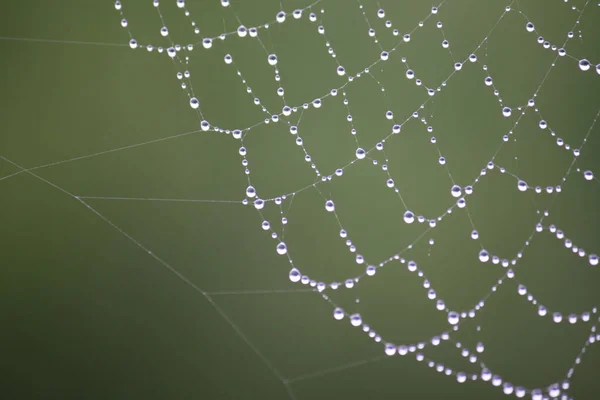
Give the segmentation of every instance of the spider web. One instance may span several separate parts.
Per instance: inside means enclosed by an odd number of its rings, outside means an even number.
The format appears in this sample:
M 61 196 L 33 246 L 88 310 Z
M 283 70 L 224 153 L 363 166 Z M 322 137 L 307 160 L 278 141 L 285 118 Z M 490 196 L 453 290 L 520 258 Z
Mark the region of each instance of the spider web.
M 357 11 L 360 35 L 369 40 L 372 57 L 345 54 L 327 26 L 328 0 L 320 0 L 290 9 L 281 4 L 281 12 L 261 23 L 246 26 L 240 21 L 237 2 L 220 1 L 224 13 L 238 22 L 236 29 L 207 37 L 195 19 L 205 4 L 177 0 L 148 3 L 142 7 L 154 8 L 160 23 L 160 45 L 136 40 L 138 21 L 128 11 L 129 2 L 115 2 L 122 26 L 129 33 L 131 49 L 152 53 L 159 62 L 172 62 L 177 81 L 197 117 L 200 129 L 180 136 L 200 133 L 226 136 L 235 142 L 247 184 L 242 188 L 243 200 L 191 200 L 87 196 L 73 194 L 35 174 L 35 170 L 125 149 L 121 148 L 25 169 L 4 158 L 21 169 L 12 176 L 27 172 L 72 196 L 206 298 L 287 389 L 290 398 L 296 399 L 294 384 L 361 364 L 394 356 L 410 357 L 459 383 L 482 381 L 520 399 L 569 398 L 571 380 L 587 349 L 600 339 L 597 329 L 598 313 L 596 305 L 584 310 L 558 311 L 545 304 L 544 298 L 526 285 L 520 266 L 535 240 L 544 235 L 555 237 L 573 256 L 573 263 L 597 267 L 598 255 L 585 250 L 566 236 L 565 229 L 552 222 L 552 209 L 574 179 L 597 184 L 599 179 L 581 161 L 600 114 L 597 103 L 592 105 L 596 111 L 581 133 L 562 138 L 551 113 L 542 114 L 543 90 L 555 67 L 563 66 L 594 81 L 600 80 L 600 66 L 584 57 L 571 55 L 569 46 L 573 40 L 584 37 L 579 24 L 595 4 L 588 0 L 576 6 L 565 0 L 562 18 L 569 28 L 557 42 L 545 40 L 536 20 L 528 18 L 524 1 L 509 1 L 498 5 L 492 25 L 468 52 L 458 51 L 441 17 L 446 8 L 459 7 L 448 0 L 430 8 L 408 31 L 397 30 L 383 5 L 357 1 L 342 4 Z M 286 279 L 320 298 L 334 320 L 345 321 L 348 330 L 361 330 L 363 338 L 380 344 L 382 357 L 287 378 L 213 299 L 228 292 L 216 293 L 203 289 L 88 203 L 92 200 L 140 200 L 243 204 L 261 217 L 255 232 L 267 234 L 273 241 L 270 248 L 287 266 Z M 584 325 L 589 332 L 562 379 L 549 381 L 544 387 L 530 387 L 503 378 L 486 359 L 487 342 L 479 340 L 464 344 L 458 336 L 467 328 L 479 333 L 484 307 L 505 288 L 528 300 L 528 312 L 558 325 Z M 468 74 L 474 75 L 485 92 L 483 102 L 493 98 L 490 124 L 505 128 L 497 139 L 497 146 L 481 156 L 486 161 L 465 173 L 454 172 L 469 161 L 446 158 L 453 144 L 436 121 L 445 92 L 451 90 L 453 82 Z M 396 278 L 418 280 L 429 307 L 445 319 L 446 328 L 434 335 L 406 342 L 368 317 L 370 308 L 361 313 L 362 288 L 385 278 L 388 270 L 403 270 Z M 442 297 L 436 280 L 424 272 L 435 263 L 437 243 L 446 239 L 444 235 L 432 236 L 460 219 L 467 230 L 455 242 L 477 243 L 464 252 L 467 258 L 501 273 L 477 300 L 466 306 Z M 325 53 L 333 62 L 328 75 L 339 77 L 339 86 L 320 86 L 319 95 L 296 102 L 288 101 L 299 84 L 284 68 L 285 50 L 275 51 L 271 31 L 302 23 L 326 46 L 313 51 Z M 478 193 L 492 191 L 487 179 L 502 174 L 506 187 L 522 196 L 518 201 L 533 204 L 535 211 L 529 233 L 513 254 L 486 244 L 490 228 L 479 228 L 477 213 Z M 508 17 L 520 21 L 523 30 L 512 34 L 543 49 L 549 61 L 542 66 L 530 97 L 509 104 L 511 85 L 503 82 L 501 71 L 486 63 L 492 37 L 504 28 Z M 214 62 L 214 51 L 230 42 L 244 43 L 220 57 L 220 68 L 230 68 L 231 78 L 245 93 L 235 94 L 264 114 L 262 119 L 238 126 L 212 121 L 210 100 L 202 97 L 202 88 L 194 85 L 193 64 Z M 360 178 L 362 173 L 380 189 L 374 197 L 395 196 L 393 206 L 381 213 L 385 219 L 393 218 L 401 240 L 393 240 L 394 252 L 361 251 L 372 230 L 377 230 L 377 218 L 368 225 L 346 220 L 353 218 L 345 204 L 352 204 L 351 194 L 332 187 L 336 183 Z M 446 184 L 441 191 L 448 197 L 448 208 L 429 212 L 427 200 L 416 200 L 394 156 L 403 154 L 397 146 L 424 132 L 435 153 L 431 163 L 443 171 Z M 329 236 L 333 229 L 348 251 L 343 263 L 352 266 L 341 270 L 325 270 L 305 265 L 307 249 L 295 245 L 294 237 L 293 210 L 319 207 L 318 221 Z M 313 181 L 297 185 L 305 176 L 300 174 L 280 186 L 293 188 L 269 194 L 271 178 L 261 178 L 260 173 L 274 167 L 261 165 L 261 140 L 285 134 L 285 141 L 295 143 L 300 163 L 276 166 L 283 169 L 301 168 L 310 170 Z M 532 129 L 543 132 L 531 141 L 554 141 L 566 168 L 555 168 L 548 175 L 553 184 L 531 182 L 514 154 Z M 440 48 L 449 56 L 426 72 L 417 67 L 420 49 L 409 51 L 427 26 L 436 31 L 435 42 L 423 32 L 429 49 Z M 333 124 L 345 124 L 344 133 L 350 142 L 333 150 L 314 133 L 330 113 L 337 115 Z M 469 363 L 456 367 L 430 355 L 427 350 L 449 344 Z M 265 61 L 260 72 L 245 70 L 243 48 L 250 41 Z M 354 93 L 365 91 L 367 97 L 384 96 L 387 108 L 365 101 L 355 108 Z M 176 35 L 196 38 L 179 45 Z M 403 104 L 394 103 L 396 91 L 403 94 Z M 372 122 L 359 121 L 364 112 Z M 180 18 L 172 23 L 167 15 Z M 437 74 L 442 79 L 429 79 Z
M 440 96 L 449 81 L 464 68 L 467 72 L 477 61 L 485 45 L 487 51 L 488 39 L 511 11 L 521 16 L 527 32 L 538 35 L 535 26 L 520 9 L 518 2 L 509 2 L 488 33 L 467 57 L 455 56 L 444 32 L 442 20 L 435 24 L 442 34 L 442 48 L 446 49 L 454 62 L 454 70 L 436 87 L 426 85 L 410 67 L 406 58 L 399 55 L 399 49 L 406 45 L 425 23 L 433 24 L 433 19 L 445 2 L 431 8 L 431 12 L 390 48 L 385 48 L 378 39 L 373 20 L 387 18 L 383 7 L 370 16 L 360 2 L 356 3 L 368 28 L 368 33 L 380 51 L 379 59 L 367 60 L 359 69 L 351 69 L 341 64 L 321 18 L 326 9 L 317 10 L 321 0 L 290 12 L 280 11 L 274 20 L 255 27 L 245 27 L 238 17 L 239 26 L 236 31 L 228 32 L 187 45 L 177 44 L 172 37 L 158 1 L 153 2 L 162 23 L 161 34 L 171 43 L 167 48 L 138 43 L 129 29 L 131 47 L 165 54 L 172 60 L 182 87 L 189 97 L 190 105 L 198 113 L 201 130 L 229 135 L 240 142 L 239 152 L 248 183 L 242 203 L 254 207 L 262 219 L 261 228 L 269 233 L 276 243 L 276 253 L 287 259 L 291 267 L 289 281 L 314 288 L 331 307 L 336 320 L 348 319 L 353 327 L 361 328 L 369 338 L 382 343 L 386 356 L 413 354 L 417 361 L 424 362 L 438 372 L 454 377 L 458 383 L 480 379 L 502 389 L 505 394 L 538 399 L 561 396 L 567 398 L 569 380 L 587 347 L 597 340 L 596 325 L 590 327 L 590 334 L 562 382 L 552 382 L 545 388 L 527 388 L 503 379 L 485 364 L 481 355 L 486 345 L 481 341 L 469 348 L 452 339 L 467 318 L 475 318 L 489 297 L 505 282 L 516 285 L 518 294 L 526 297 L 542 317 L 550 316 L 554 322 L 585 323 L 596 320 L 597 308 L 566 315 L 549 309 L 517 279 L 517 264 L 536 233 L 549 232 L 564 242 L 565 246 L 594 266 L 598 265 L 598 256 L 587 252 L 563 237 L 564 233 L 553 225 L 544 225 L 554 200 L 562 190 L 561 185 L 543 187 L 531 185 L 496 162 L 505 144 L 510 141 L 517 125 L 531 111 L 539 116 L 538 127 L 543 130 L 549 129 L 549 124 L 536 106 L 536 99 L 551 69 L 546 74 L 526 104 L 511 107 L 503 102 L 490 73 L 483 81 L 499 97 L 498 110 L 505 119 L 518 113 L 510 130 L 484 167 L 470 183 L 464 187 L 457 185 L 435 136 L 430 139 L 439 155 L 438 163 L 445 167 L 451 186 L 451 196 L 459 199 L 438 217 L 425 217 L 412 208 L 403 197 L 403 188 L 396 183 L 388 165 L 393 162 L 385 151 L 387 144 L 395 141 L 412 119 L 421 120 L 429 133 L 434 132 L 423 111 L 436 95 Z M 533 191 L 537 194 L 555 194 L 553 200 L 536 223 L 533 231 L 513 259 L 502 259 L 482 245 L 477 255 L 480 263 L 491 263 L 505 268 L 506 272 L 472 308 L 463 312 L 446 303 L 437 293 L 415 260 L 406 260 L 404 253 L 420 243 L 422 239 L 451 213 L 462 209 L 472 228 L 471 239 L 479 240 L 479 234 L 466 202 L 486 174 L 493 170 L 514 177 L 518 191 Z M 196 46 L 210 49 L 235 36 L 242 39 L 248 36 L 258 41 L 273 72 L 283 107 L 275 110 L 272 104 L 264 104 L 251 88 L 241 69 L 235 62 L 237 56 L 228 53 L 224 57 L 225 64 L 231 64 L 255 105 L 265 113 L 264 121 L 245 127 L 216 127 L 202 111 L 201 103 L 196 96 L 187 67 Z M 343 177 L 345 171 L 369 158 L 376 167 L 383 157 L 384 163 L 381 167 L 386 186 L 398 195 L 406 224 L 421 223 L 429 226 L 405 248 L 380 262 L 367 260 L 349 237 L 351 231 L 345 229 L 336 207 L 338 202 L 320 188 L 329 182 Z M 406 265 L 407 269 L 421 278 L 428 297 L 439 311 L 446 312 L 450 330 L 415 344 L 395 342 L 377 333 L 377 326 L 370 326 L 362 315 L 336 303 L 330 295 L 330 291 L 350 289 L 362 284 L 362 280 L 376 275 L 377 271 L 398 262 Z M 363 273 L 338 281 L 324 281 L 316 274 L 303 273 L 304 267 L 292 259 L 294 247 L 285 240 L 285 228 L 288 222 L 287 214 L 293 200 L 313 189 L 323 198 L 325 212 L 332 214 L 339 228 L 339 234 L 355 257 L 356 264 L 367 267 Z M 269 51 L 261 38 L 271 25 L 289 23 L 307 17 L 325 41 L 327 50 L 337 65 L 336 74 L 348 80 L 311 101 L 296 105 L 289 105 L 285 96 L 285 69 L 279 70 L 279 55 Z M 385 93 L 385 86 L 370 71 L 389 61 L 390 57 L 399 57 L 406 70 L 399 68 L 395 72 L 415 81 L 430 97 L 405 116 L 391 110 L 385 111 L 385 117 L 393 126 L 375 143 L 362 147 L 349 104 L 348 93 L 355 80 L 371 77 Z M 291 138 L 301 149 L 300 154 L 316 174 L 316 181 L 291 192 L 268 198 L 260 197 L 261 187 L 252 180 L 248 161 L 252 155 L 252 146 L 246 144 L 250 135 L 263 124 L 287 124 Z M 327 110 L 329 102 L 333 102 L 341 97 L 348 113 L 346 119 L 356 143 L 355 158 L 331 172 L 323 171 L 309 153 L 300 122 L 309 109 Z M 480 366 L 480 371 L 473 373 L 453 369 L 424 355 L 421 351 L 429 346 L 437 346 L 443 341 L 452 341 L 471 362 Z M 564 42 L 555 44 L 538 37 L 537 43 L 555 53 L 551 66 L 565 56 L 577 60 L 580 70 L 585 71 L 595 67 L 586 59 L 576 59 L 565 50 L 588 5 L 588 0 L 579 10 L 574 5 L 575 21 Z M 572 153 L 573 160 L 563 174 L 561 184 L 567 181 L 596 123 L 600 110 L 591 123 L 583 140 L 573 149 L 560 138 L 556 143 Z M 281 228 L 277 231 L 265 213 L 267 207 L 276 208 L 281 214 Z M 305 376 L 291 380 L 284 378 L 255 347 L 256 352 L 288 389 L 291 382 L 309 378 Z M 175 3 L 189 19 L 196 35 L 201 33 L 185 1 L 181 0 Z M 121 3 L 115 4 L 122 17 L 122 26 L 129 27 Z M 598 179 L 587 169 L 583 174 L 586 180 Z M 221 6 L 232 8 L 229 1 L 223 0 Z M 400 32 L 394 28 L 391 35 L 400 37 Z M 385 26 L 390 29 L 393 23 L 386 19 Z M 600 64 L 594 68 L 600 75 Z M 488 73 L 488 66 L 484 65 L 482 69 Z M 289 389 L 290 398 L 295 396 Z

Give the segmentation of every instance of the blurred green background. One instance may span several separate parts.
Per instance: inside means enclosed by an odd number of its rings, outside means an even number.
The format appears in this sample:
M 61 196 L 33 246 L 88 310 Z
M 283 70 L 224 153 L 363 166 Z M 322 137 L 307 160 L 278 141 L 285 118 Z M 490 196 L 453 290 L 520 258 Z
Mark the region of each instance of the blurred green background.
M 507 269 L 476 259 L 481 246 L 508 261 L 524 248 L 515 276 L 550 312 L 582 313 L 600 302 L 599 272 L 546 230 L 528 240 L 545 209 L 550 211 L 543 225 L 556 224 L 574 244 L 588 252 L 600 252 L 600 182 L 584 180 L 583 170 L 600 171 L 600 126 L 591 128 L 600 108 L 600 77 L 593 68 L 583 73 L 576 64 L 581 57 L 600 64 L 600 8 L 596 1 L 492 0 L 447 0 L 433 16 L 430 2 L 413 0 L 323 0 L 296 20 L 292 18 L 259 31 L 260 40 L 232 35 L 206 49 L 197 43 L 187 65 L 174 64 L 165 54 L 127 47 L 129 29 L 140 45 L 169 46 L 160 33 L 161 21 L 150 0 L 122 1 L 129 28 L 123 29 L 113 1 L 6 2 L 1 13 L 0 40 L 2 76 L 0 154 L 1 197 L 0 314 L 4 398 L 167 399 L 504 399 L 501 389 L 478 381 L 461 384 L 409 356 L 384 357 L 383 347 L 347 321 L 333 320 L 333 306 L 318 294 L 288 280 L 289 260 L 275 252 L 276 242 L 260 226 L 262 220 L 253 207 L 241 204 L 248 183 L 238 150 L 242 143 L 226 134 L 199 131 L 199 119 L 175 74 L 188 69 L 201 112 L 212 124 L 225 129 L 242 129 L 259 123 L 244 135 L 251 180 L 263 199 L 291 193 L 280 207 L 269 201 L 262 213 L 281 236 L 281 209 L 288 220 L 283 233 L 293 264 L 318 281 L 342 281 L 365 272 L 339 235 L 337 218 L 324 210 L 324 197 L 334 199 L 339 220 L 368 264 L 377 264 L 396 254 L 415 260 L 451 310 L 467 311 L 488 294 Z M 563 380 L 588 337 L 592 323 L 556 324 L 516 291 L 517 282 L 508 279 L 489 299 L 474 319 L 467 318 L 450 341 L 423 350 L 424 355 L 455 370 L 479 373 L 479 367 L 460 355 L 456 341 L 472 349 L 479 340 L 487 345 L 479 361 L 513 384 L 534 388 Z M 446 317 L 426 295 L 422 280 L 394 260 L 350 290 L 326 291 L 332 302 L 361 317 L 386 340 L 399 344 L 416 344 L 449 329 Z M 273 22 L 281 7 L 289 13 L 310 3 L 302 0 L 233 0 L 227 9 L 217 0 L 187 0 L 190 19 L 171 1 L 161 0 L 161 11 L 174 41 L 183 45 L 236 30 L 241 23 L 248 27 Z M 302 109 L 277 123 L 260 123 L 267 116 L 252 101 L 256 95 L 271 113 L 280 113 L 283 102 L 275 92 L 280 83 L 288 105 L 302 106 L 349 81 L 335 73 L 338 65 L 325 46 L 327 40 L 350 76 L 377 61 L 382 48 L 391 49 L 410 31 L 412 39 L 345 87 L 349 112 L 340 93 L 303 112 L 298 131 L 319 172 L 326 176 L 354 160 L 357 144 L 369 150 L 392 130 L 384 112 L 391 109 L 398 124 L 419 110 L 381 150 L 345 168 L 343 176 L 310 188 L 318 178 L 288 128 L 297 122 Z M 426 224 L 404 224 L 404 204 L 386 184 L 385 163 L 409 210 L 434 219 L 457 201 L 450 195 L 451 177 L 460 186 L 470 185 L 499 149 L 495 162 L 508 173 L 490 170 L 478 181 L 465 209 L 455 209 L 430 230 Z M 598 347 L 591 345 L 573 374 L 569 395 L 579 399 L 596 399 L 600 390 Z M 560 195 L 517 191 L 517 176 L 534 186 L 562 185 Z M 556 52 L 537 43 L 537 35 L 561 48 L 572 28 L 574 37 L 566 46 L 569 55 L 555 62 Z M 477 48 L 478 61 L 453 74 L 455 60 L 463 61 Z M 577 149 L 589 135 L 577 163 L 556 138 Z M 267 62 L 267 52 L 278 54 L 279 84 Z M 535 108 L 520 116 L 518 108 L 537 92 Z M 406 68 L 414 69 L 423 86 L 405 78 Z M 511 118 L 502 117 L 500 100 L 514 109 Z M 448 82 L 432 99 L 424 87 L 438 88 Z M 481 237 L 471 241 L 472 220 Z M 549 122 L 546 131 L 537 127 L 541 117 Z M 527 20 L 535 24 L 536 32 L 525 31 Z M 488 74 L 493 77 L 494 87 L 483 85 Z M 249 95 L 237 69 L 254 92 Z M 318 22 L 309 22 L 310 11 L 317 13 Z M 194 36 L 190 18 L 201 30 Z M 235 64 L 222 62 L 229 52 Z M 327 38 L 316 31 L 322 23 Z

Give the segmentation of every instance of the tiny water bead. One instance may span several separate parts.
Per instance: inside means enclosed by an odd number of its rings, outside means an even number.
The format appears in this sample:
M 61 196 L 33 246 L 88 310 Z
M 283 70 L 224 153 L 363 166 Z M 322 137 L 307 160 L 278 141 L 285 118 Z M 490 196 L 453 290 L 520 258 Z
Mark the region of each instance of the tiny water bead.
M 411 211 L 407 210 L 404 214 L 403 218 L 406 224 L 412 224 L 413 223 L 415 219 L 415 215 Z
M 194 97 L 193 96 L 190 100 L 190 106 L 194 109 L 200 108 L 199 107 L 200 104 L 198 99 Z
M 529 32 L 534 32 L 535 28 L 534 24 L 530 22 L 529 21 L 526 25 L 526 30 Z
M 168 27 L 164 26 L 160 29 L 160 32 L 161 36 L 165 37 L 169 35 Z
M 277 244 L 276 250 L 279 255 L 283 255 L 287 254 L 287 247 L 285 242 L 281 242 Z
M 337 73 L 340 77 L 341 76 L 345 75 L 346 72 L 344 67 L 342 66 L 338 66 L 337 71 Z
M 204 38 L 202 42 L 204 48 L 206 49 L 210 49 L 212 46 L 212 39 L 208 38 Z
M 122 6 L 121 2 L 120 1 L 116 1 L 114 4 L 116 10 L 121 10 Z
M 131 39 L 129 42 L 129 44 L 130 48 L 135 49 L 138 47 L 138 44 L 136 40 L 135 39 Z
M 352 314 L 350 317 L 350 321 L 352 326 L 357 327 L 361 325 L 362 323 L 362 316 L 361 318 L 360 314 Z
M 269 54 L 268 57 L 268 61 L 269 65 L 274 66 L 277 64 L 278 60 L 276 55 L 274 54 Z
M 227 64 L 231 64 L 233 60 L 232 56 L 230 54 L 226 54 L 224 57 L 224 62 Z
M 299 270 L 295 268 L 292 268 L 289 273 L 289 278 L 291 282 L 295 283 L 299 282 L 301 278 L 301 274 Z M 343 317 L 343 309 L 342 311 L 342 319 Z
M 594 177 L 593 172 L 589 170 L 585 170 L 587 171 L 584 171 L 584 178 L 589 181 L 593 179 Z
M 335 320 L 342 320 L 344 317 L 344 311 L 342 308 L 336 307 L 334 310 L 333 315 Z
M 357 159 L 364 159 L 366 157 L 366 153 L 364 149 L 360 148 L 358 148 L 355 153 Z
M 331 200 L 327 200 L 325 203 L 325 207 L 326 211 L 331 212 L 335 211 L 335 205 L 333 201 Z
M 184 8 L 185 6 L 185 0 L 177 0 L 177 7 L 180 8 Z
M 489 261 L 490 257 L 488 251 L 484 249 L 482 249 L 479 253 L 478 257 L 479 257 L 480 262 L 485 263 L 486 263 Z
M 461 187 L 457 185 L 453 185 L 451 189 L 451 193 L 453 197 L 457 198 L 461 196 L 462 195 L 462 191 Z
M 286 17 L 286 13 L 284 11 L 280 11 L 276 16 L 276 20 L 278 23 L 282 23 L 285 22 Z
M 526 182 L 521 180 L 519 180 L 517 184 L 518 190 L 522 192 L 525 192 L 528 188 L 528 186 Z
M 460 319 L 460 315 L 457 312 L 453 311 L 452 311 L 448 313 L 448 323 L 452 325 L 457 325 Z
M 590 69 L 591 65 L 591 63 L 586 59 L 581 59 L 579 62 L 579 68 L 583 71 L 587 71 Z
M 509 107 L 505 107 L 502 109 L 502 113 L 504 117 L 510 117 L 512 113 L 512 109 Z

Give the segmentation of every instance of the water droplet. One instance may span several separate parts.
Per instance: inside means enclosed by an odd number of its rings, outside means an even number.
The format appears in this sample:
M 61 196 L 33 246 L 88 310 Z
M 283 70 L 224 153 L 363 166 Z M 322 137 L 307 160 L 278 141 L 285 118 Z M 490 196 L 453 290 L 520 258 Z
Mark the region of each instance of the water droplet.
M 301 275 L 299 270 L 295 268 L 292 268 L 289 273 L 289 278 L 291 282 L 296 283 L 300 281 L 301 277 Z
M 279 255 L 283 255 L 287 254 L 287 247 L 285 243 L 283 242 L 281 242 L 277 244 L 276 250 Z
M 591 66 L 590 62 L 586 59 L 581 59 L 579 62 L 579 68 L 583 71 L 587 71 L 589 70 Z
M 454 311 L 450 311 L 448 314 L 448 322 L 452 325 L 454 325 L 458 324 L 460 317 L 458 313 Z
M 327 200 L 325 203 L 325 207 L 326 211 L 331 212 L 333 212 L 335 209 L 335 205 L 333 201 L 331 200 Z

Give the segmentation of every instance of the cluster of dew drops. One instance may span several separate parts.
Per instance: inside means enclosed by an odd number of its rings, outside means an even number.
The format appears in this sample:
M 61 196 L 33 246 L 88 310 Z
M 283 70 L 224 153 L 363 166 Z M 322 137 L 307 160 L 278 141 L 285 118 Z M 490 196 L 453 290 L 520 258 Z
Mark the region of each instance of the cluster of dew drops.
M 290 270 L 289 279 L 294 283 L 299 282 L 313 286 L 318 286 L 320 292 L 326 288 L 326 284 L 311 281 L 295 267 Z M 473 190 L 472 186 L 461 187 L 457 185 L 453 185 L 450 192 L 453 197 L 458 198 L 457 206 L 462 209 L 466 203 L 462 197 L 463 193 L 467 195 L 472 194 Z M 551 315 L 554 322 L 559 324 L 564 319 L 573 324 L 579 320 L 590 321 L 590 312 L 585 312 L 579 316 L 575 314 L 570 314 L 565 318 L 558 312 Z M 438 300 L 437 308 L 448 312 L 448 322 L 456 328 L 462 318 L 471 313 L 461 313 L 447 310 L 442 300 Z M 478 254 L 479 262 L 486 263 L 491 260 L 494 264 L 500 264 L 504 267 L 508 267 L 510 262 L 491 255 L 483 248 Z M 396 346 L 388 344 L 385 349 L 386 354 L 404 354 L 415 351 L 414 346 Z M 265 207 L 265 201 L 257 197 L 256 189 L 252 186 L 247 186 L 246 191 L 247 198 L 255 198 L 253 204 L 258 211 Z M 255 37 L 259 34 L 257 28 L 250 28 L 240 25 L 237 30 L 238 37 Z M 424 217 L 417 217 L 411 210 L 406 210 L 402 218 L 406 224 L 412 224 L 416 221 L 425 222 Z M 552 45 L 540 36 L 537 41 L 546 48 L 550 48 L 562 57 L 567 55 L 566 50 Z M 485 369 L 482 373 L 482 380 L 491 381 L 496 387 L 502 383 L 499 377 L 491 375 L 489 370 Z M 505 394 L 513 393 L 520 397 L 525 396 L 526 390 L 522 388 L 514 388 L 505 381 Z M 365 331 L 369 331 L 368 326 L 364 325 L 360 314 L 352 314 L 349 319 L 353 326 L 364 326 Z M 585 58 L 579 60 L 578 64 L 581 71 L 589 71 L 592 67 L 592 63 Z M 277 255 L 287 255 L 288 251 L 285 241 L 279 241 L 276 247 Z M 519 285 L 517 290 L 520 295 L 528 294 L 528 298 L 533 304 L 537 303 L 524 285 Z M 166 54 L 173 59 L 181 49 L 180 44 L 166 49 Z M 573 245 L 570 240 L 565 239 L 565 246 L 572 249 L 582 257 L 587 253 Z M 339 321 L 347 315 L 342 308 L 336 307 L 333 313 L 334 318 Z M 276 66 L 278 62 L 277 54 L 269 54 L 266 59 L 269 65 Z M 325 200 L 325 211 L 335 213 L 335 207 L 333 200 Z M 361 160 L 367 157 L 367 152 L 362 148 L 357 148 L 355 155 L 356 159 Z M 564 239 L 564 233 L 552 225 L 548 228 L 559 239 Z M 588 255 L 589 264 L 595 266 L 599 264 L 599 257 L 593 253 Z M 523 192 L 531 189 L 526 182 L 519 180 L 517 184 L 518 190 Z M 559 384 L 555 384 L 548 389 L 551 396 L 560 394 Z M 197 98 L 191 96 L 189 105 L 194 109 L 198 109 L 200 105 Z M 212 48 L 212 39 L 206 37 L 202 42 L 203 47 L 207 49 Z M 511 117 L 513 110 L 509 107 L 502 107 L 502 116 Z M 537 314 L 544 317 L 548 312 L 545 306 L 539 304 Z M 584 178 L 589 181 L 595 179 L 594 174 L 587 169 L 583 174 Z M 455 374 L 459 382 L 467 381 L 467 376 L 463 371 Z M 282 11 L 276 15 L 276 21 L 280 23 L 285 21 L 286 13 Z M 535 32 L 535 25 L 529 21 L 525 26 L 526 32 Z M 543 398 L 540 390 L 536 389 L 531 392 L 533 398 Z M 408 69 L 405 74 L 407 79 L 415 79 L 415 72 Z M 210 129 L 210 124 L 204 120 L 200 123 L 202 130 L 206 131 Z M 237 139 L 242 138 L 242 131 L 238 129 L 232 132 L 232 136 Z M 346 69 L 340 65 L 337 69 L 337 75 L 342 76 L 346 75 Z M 375 267 L 370 265 L 366 271 L 366 275 L 371 276 L 375 274 Z M 228 53 L 224 58 L 224 63 L 229 64 L 233 63 L 233 57 Z M 261 223 L 262 230 L 270 230 L 270 224 L 267 220 Z M 291 15 L 298 20 L 302 15 L 302 10 L 296 10 Z M 169 33 L 167 27 L 161 27 L 160 34 L 165 38 Z M 138 42 L 132 38 L 129 43 L 130 47 L 134 49 L 138 48 Z M 408 263 L 409 270 L 416 271 L 417 267 L 413 260 Z M 389 56 L 389 52 L 383 51 L 380 56 L 382 61 L 386 61 Z M 479 233 L 474 229 L 470 235 L 473 240 L 479 239 Z M 489 75 L 484 82 L 486 86 L 493 86 L 493 81 Z M 175 0 L 179 8 L 185 8 L 185 0 Z M 475 348 L 478 353 L 483 352 L 483 343 L 478 343 Z M 381 9 L 376 13 L 379 18 L 385 18 L 385 11 Z M 321 106 L 320 98 L 312 102 L 315 109 Z M 462 63 L 458 62 L 453 66 L 457 72 L 462 69 Z M 230 4 L 229 0 L 221 0 L 221 5 L 227 8 Z M 275 199 L 276 204 L 280 204 L 287 197 L 283 196 Z M 432 288 L 428 294 L 428 298 L 436 298 L 435 292 Z M 189 71 L 184 73 L 178 73 L 178 78 L 189 77 Z M 442 42 L 442 48 L 449 48 L 449 43 L 445 38 Z M 404 34 L 403 39 L 406 43 L 411 40 L 410 34 Z M 386 183 L 387 187 L 395 187 L 393 180 L 389 179 Z M 122 6 L 120 1 L 115 1 L 115 8 L 120 11 Z M 540 121 L 539 127 L 544 130 L 548 124 L 544 121 Z M 399 133 L 401 125 L 394 125 L 393 133 Z M 353 287 L 354 281 L 349 279 L 345 285 L 349 288 Z M 477 61 L 477 57 L 473 53 L 468 59 L 472 62 Z M 539 223 L 536 227 L 536 232 L 541 232 L 544 228 Z M 312 22 L 316 21 L 316 15 L 312 12 L 309 17 Z M 128 24 L 126 19 L 121 19 L 121 25 L 126 28 Z M 291 110 L 286 106 L 282 114 L 289 115 Z M 434 345 L 440 342 L 440 338 L 436 337 L 431 340 Z M 363 257 L 357 256 L 357 263 L 364 263 Z M 369 335 L 381 339 L 374 331 L 370 331 Z M 343 239 L 348 234 L 342 229 L 340 235 Z M 595 69 L 600 76 L 600 64 L 596 64 Z M 369 36 L 375 36 L 374 29 L 369 29 Z M 562 388 L 566 390 L 569 382 L 563 382 Z M 183 46 L 189 50 L 193 50 L 193 45 Z M 432 89 L 427 89 L 431 96 L 436 92 Z M 432 13 L 437 14 L 437 7 L 432 7 Z M 240 148 L 240 154 L 245 155 L 245 148 Z M 338 282 L 330 285 L 334 289 L 338 287 Z M 154 7 L 158 7 L 158 0 L 153 0 Z M 151 51 L 155 48 L 148 44 L 147 50 Z M 319 25 L 319 32 L 323 34 L 324 28 Z M 165 49 L 158 47 L 157 52 L 162 53 Z M 444 159 L 440 156 L 440 164 L 446 163 Z M 386 26 L 391 28 L 391 22 L 387 21 Z M 475 309 L 479 309 L 484 304 L 480 303 Z M 399 32 L 394 29 L 393 34 L 397 36 Z M 274 231 L 272 237 L 277 240 L 277 236 Z M 437 26 L 441 29 L 442 23 L 438 22 Z M 572 39 L 573 33 L 569 32 L 568 36 Z M 541 192 L 541 188 L 535 188 L 536 192 Z M 591 313 L 596 313 L 598 309 L 594 308 Z M 421 349 L 425 346 L 421 344 L 417 348 Z M 196 26 L 195 33 L 200 33 Z M 449 339 L 442 334 L 442 339 Z M 533 100 L 529 100 L 532 107 Z M 246 205 L 248 200 L 244 199 Z

